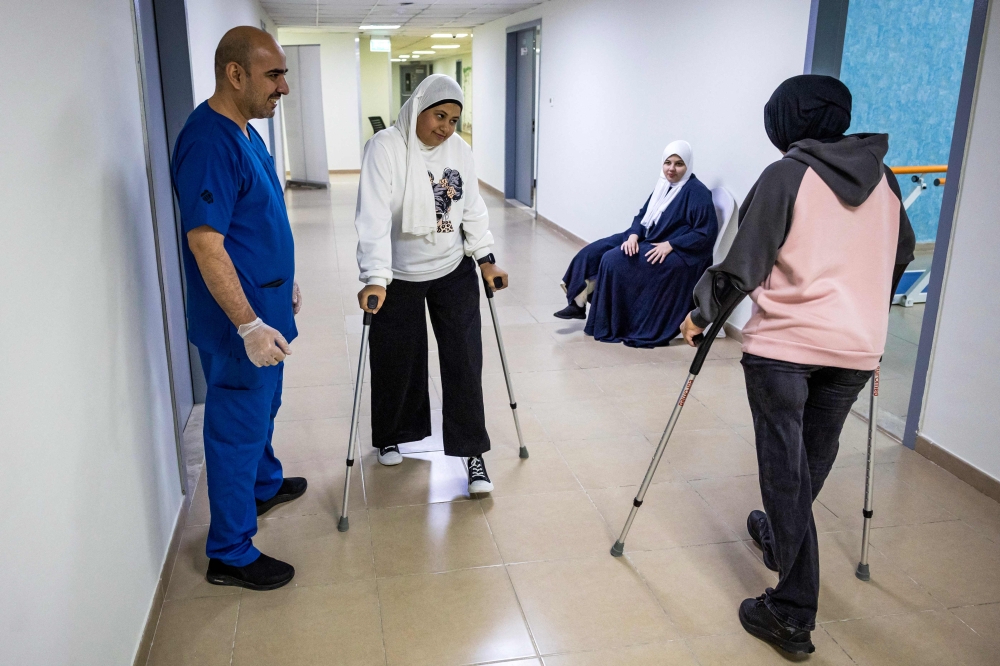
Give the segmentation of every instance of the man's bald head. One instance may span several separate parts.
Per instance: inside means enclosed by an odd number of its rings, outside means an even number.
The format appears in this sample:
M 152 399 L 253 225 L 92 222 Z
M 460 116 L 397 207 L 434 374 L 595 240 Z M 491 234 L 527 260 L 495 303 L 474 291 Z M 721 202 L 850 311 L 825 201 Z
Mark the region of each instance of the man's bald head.
M 250 74 L 253 60 L 259 49 L 270 55 L 281 52 L 280 47 L 270 34 L 253 26 L 239 26 L 229 30 L 220 41 L 215 52 L 215 73 L 217 82 L 226 78 L 226 68 L 229 63 L 236 63 Z
M 284 52 L 274 39 L 265 31 L 249 26 L 239 26 L 228 31 L 218 45 L 215 56 L 216 89 L 214 97 L 217 101 L 226 98 L 238 109 L 244 119 L 273 117 L 280 96 L 289 92 L 285 77 L 287 70 Z

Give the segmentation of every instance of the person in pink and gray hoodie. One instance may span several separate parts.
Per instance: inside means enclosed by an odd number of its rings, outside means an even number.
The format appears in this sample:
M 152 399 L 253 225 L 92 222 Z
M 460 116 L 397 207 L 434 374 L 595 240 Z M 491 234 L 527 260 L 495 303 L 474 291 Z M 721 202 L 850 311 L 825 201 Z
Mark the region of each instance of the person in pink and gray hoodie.
M 725 308 L 748 293 L 754 304 L 752 316 L 743 330 L 743 367 L 754 424 L 761 492 L 765 511 L 751 511 L 746 528 L 763 552 L 764 565 L 780 574 L 778 584 L 756 599 L 746 599 L 738 609 L 742 626 L 753 635 L 791 653 L 811 653 L 819 593 L 819 554 L 812 506 L 835 461 L 842 429 L 853 403 L 871 378 L 885 347 L 890 299 L 907 264 L 913 259 L 914 235 L 902 204 L 898 182 L 883 160 L 888 150 L 888 134 L 844 134 L 851 122 L 851 95 L 844 83 L 828 76 L 802 75 L 783 81 L 765 106 L 765 128 L 769 139 L 785 156 L 765 169 L 740 208 L 738 233 L 725 260 L 707 270 L 694 290 L 695 308 L 680 329 L 689 343 Z

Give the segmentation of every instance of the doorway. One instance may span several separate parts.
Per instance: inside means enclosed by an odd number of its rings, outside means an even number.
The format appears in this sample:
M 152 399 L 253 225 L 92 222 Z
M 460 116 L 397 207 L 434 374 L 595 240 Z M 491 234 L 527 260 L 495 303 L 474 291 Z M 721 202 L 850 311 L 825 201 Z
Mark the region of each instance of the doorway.
M 407 64 L 399 66 L 400 84 L 400 107 L 402 107 L 410 97 L 416 88 L 431 72 L 428 65 L 424 64 Z
M 505 163 L 505 197 L 530 208 L 535 206 L 536 182 L 536 159 L 538 68 L 538 43 L 540 35 L 540 20 L 508 28 L 507 43 Z

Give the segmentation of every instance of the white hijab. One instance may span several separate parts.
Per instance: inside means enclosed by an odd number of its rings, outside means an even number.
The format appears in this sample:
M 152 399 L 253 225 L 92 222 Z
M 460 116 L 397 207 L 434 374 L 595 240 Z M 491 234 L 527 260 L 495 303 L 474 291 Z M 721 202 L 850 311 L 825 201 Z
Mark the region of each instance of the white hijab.
M 454 79 L 442 74 L 435 74 L 427 77 L 420 83 L 400 110 L 395 126 L 401 135 L 406 146 L 406 170 L 403 196 L 402 229 L 404 233 L 425 237 L 434 243 L 437 227 L 436 212 L 432 187 L 428 179 L 426 166 L 420 150 L 422 144 L 416 134 L 417 118 L 421 112 L 446 100 L 457 100 L 464 108 L 464 97 L 461 88 Z
M 689 143 L 683 140 L 672 141 L 665 148 L 662 155 L 659 178 L 650 199 L 644 216 L 640 223 L 648 230 L 653 226 L 670 203 L 674 200 L 693 173 L 693 152 Z M 675 184 L 671 183 L 663 174 L 662 164 L 672 155 L 677 155 L 683 160 L 687 168 L 681 179 Z

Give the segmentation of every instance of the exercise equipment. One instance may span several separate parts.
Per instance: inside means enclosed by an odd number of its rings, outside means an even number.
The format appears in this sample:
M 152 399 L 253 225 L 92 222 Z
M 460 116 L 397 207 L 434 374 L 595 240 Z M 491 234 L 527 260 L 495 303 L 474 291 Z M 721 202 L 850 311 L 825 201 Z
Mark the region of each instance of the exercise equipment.
M 908 271 L 904 273 L 896 292 L 893 296 L 892 304 L 907 307 L 926 302 L 927 293 L 930 277 L 930 269 L 920 271 Z M 924 166 L 909 166 L 891 167 L 891 171 L 897 175 L 910 175 L 915 186 L 902 202 L 904 209 L 908 210 L 921 194 L 928 186 L 924 178 L 927 174 L 947 172 L 947 165 L 928 165 Z M 932 180 L 934 186 L 943 186 L 946 182 L 946 176 Z
M 719 314 L 706 332 L 695 337 L 698 348 L 689 370 L 688 375 L 637 494 L 633 501 L 633 505 L 619 538 L 611 549 L 611 556 L 620 557 L 624 554 L 624 543 L 637 513 L 642 504 L 646 492 L 652 480 L 683 407 L 689 395 L 694 382 L 701 369 L 713 342 L 717 339 L 718 333 L 742 299 L 736 300 Z M 726 279 L 720 275 L 718 279 Z
M 484 274 L 482 278 L 497 341 L 510 404 L 519 444 L 519 458 L 526 459 L 530 456 L 524 443 L 517 411 L 517 405 L 511 380 L 500 327 L 498 317 L 493 299 L 494 295 L 493 289 L 487 282 Z M 496 276 L 493 281 L 496 289 L 500 289 L 503 285 L 502 278 Z
M 364 373 L 367 357 L 369 334 L 373 313 L 365 311 L 363 318 L 363 322 L 360 354 L 356 378 L 351 422 L 350 426 L 348 452 L 346 463 L 346 473 L 341 516 L 338 523 L 338 531 L 345 532 L 349 530 L 348 507 L 351 476 L 356 451 L 358 432 L 358 424 L 360 417 L 360 408 Z M 367 297 L 367 307 L 374 310 L 378 305 L 378 297 L 373 294 Z

